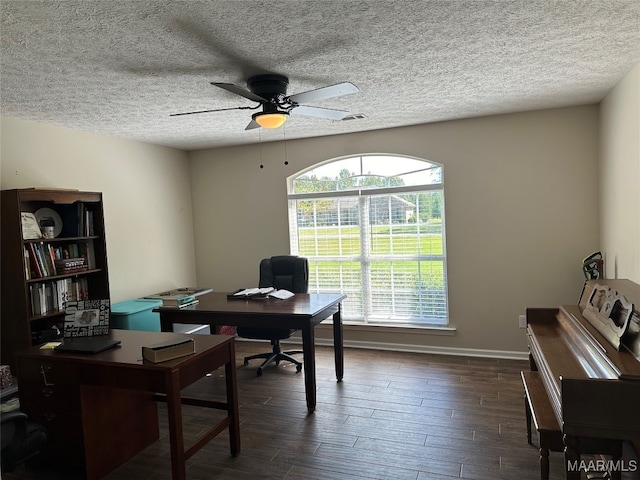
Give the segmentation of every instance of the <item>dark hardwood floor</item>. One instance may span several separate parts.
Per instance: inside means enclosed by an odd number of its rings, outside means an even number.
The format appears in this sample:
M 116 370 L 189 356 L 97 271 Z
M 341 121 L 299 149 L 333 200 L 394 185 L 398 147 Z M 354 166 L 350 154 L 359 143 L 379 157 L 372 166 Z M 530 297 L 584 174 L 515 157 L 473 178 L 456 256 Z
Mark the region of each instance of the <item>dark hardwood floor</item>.
M 238 382 L 240 405 L 242 453 L 237 457 L 230 456 L 227 432 L 212 441 L 187 462 L 188 480 L 368 480 L 432 480 L 457 478 L 491 480 L 539 480 L 538 448 L 527 444 L 522 387 L 519 373 L 529 362 L 355 349 L 345 349 L 345 381 L 337 383 L 335 379 L 332 348 L 317 346 L 317 387 L 318 403 L 315 413 L 308 415 L 305 401 L 303 375 L 290 366 L 268 367 L 261 378 L 256 376 L 257 360 L 245 368 L 242 364 L 243 355 L 268 350 L 268 344 L 237 341 Z M 166 409 L 159 404 L 161 439 L 108 475 L 107 480 L 170 480 L 171 474 Z M 32 461 L 13 473 L 2 475 L 6 479 L 73 480 L 77 475 Z M 197 437 L 214 418 L 219 418 L 221 412 L 186 405 L 183 409 L 186 442 Z M 189 388 L 189 393 L 221 399 L 224 391 L 222 369 Z M 564 480 L 563 457 L 558 453 L 550 453 L 550 479 Z

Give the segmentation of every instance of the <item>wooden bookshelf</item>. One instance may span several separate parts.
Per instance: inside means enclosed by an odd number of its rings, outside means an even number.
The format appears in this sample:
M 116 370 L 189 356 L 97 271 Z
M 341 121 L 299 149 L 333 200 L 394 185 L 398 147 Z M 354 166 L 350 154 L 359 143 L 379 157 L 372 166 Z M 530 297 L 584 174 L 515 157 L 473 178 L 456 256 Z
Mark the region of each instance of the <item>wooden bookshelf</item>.
M 109 291 L 102 194 L 95 192 L 85 192 L 72 190 L 14 189 L 1 191 L 1 303 L 0 307 L 1 347 L 1 361 L 16 370 L 16 351 L 48 341 L 55 327 L 62 331 L 65 299 L 110 299 Z M 22 224 L 22 213 L 27 212 L 35 215 L 38 210 L 57 213 L 56 237 L 52 238 L 24 238 Z M 62 262 L 55 261 L 65 259 L 84 259 L 63 267 Z

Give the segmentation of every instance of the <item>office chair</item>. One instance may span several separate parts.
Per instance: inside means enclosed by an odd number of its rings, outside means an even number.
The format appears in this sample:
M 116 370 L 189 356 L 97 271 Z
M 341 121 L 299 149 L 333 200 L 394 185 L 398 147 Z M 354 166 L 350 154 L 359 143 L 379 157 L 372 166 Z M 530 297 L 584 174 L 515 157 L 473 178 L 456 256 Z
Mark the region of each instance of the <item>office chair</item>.
M 25 413 L 18 411 L 12 411 L 1 414 L 1 472 L 11 472 L 20 464 L 37 454 L 43 447 L 47 440 L 47 433 L 45 428 L 41 425 L 34 422 L 30 421 Z
M 259 270 L 260 274 L 259 287 L 273 287 L 277 289 L 285 289 L 295 293 L 307 293 L 309 280 L 308 269 L 308 262 L 306 258 L 295 256 L 276 256 L 261 260 Z M 265 359 L 257 371 L 257 376 L 262 376 L 263 369 L 272 363 L 278 364 L 282 361 L 287 361 L 296 365 L 296 371 L 300 372 L 302 368 L 302 363 L 290 355 L 303 353 L 303 350 L 282 351 L 280 341 L 291 337 L 296 330 L 286 328 L 280 329 L 238 326 L 237 331 L 238 336 L 245 338 L 254 339 L 270 340 L 273 347 L 271 352 L 244 357 L 244 366 L 248 365 L 249 361 L 258 358 Z

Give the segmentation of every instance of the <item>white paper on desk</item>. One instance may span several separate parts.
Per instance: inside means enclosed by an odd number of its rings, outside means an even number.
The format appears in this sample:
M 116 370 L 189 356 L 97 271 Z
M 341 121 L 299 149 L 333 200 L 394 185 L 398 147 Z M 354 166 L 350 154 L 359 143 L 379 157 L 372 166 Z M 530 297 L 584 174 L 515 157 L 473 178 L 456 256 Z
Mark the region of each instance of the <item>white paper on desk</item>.
M 279 299 L 286 299 L 291 298 L 295 294 L 285 289 L 281 289 L 275 291 L 268 294 L 269 297 L 271 297 Z
M 272 287 L 264 287 L 262 288 L 250 288 L 242 290 L 234 294 L 234 296 L 246 296 L 261 295 L 265 295 L 273 291 L 275 289 Z

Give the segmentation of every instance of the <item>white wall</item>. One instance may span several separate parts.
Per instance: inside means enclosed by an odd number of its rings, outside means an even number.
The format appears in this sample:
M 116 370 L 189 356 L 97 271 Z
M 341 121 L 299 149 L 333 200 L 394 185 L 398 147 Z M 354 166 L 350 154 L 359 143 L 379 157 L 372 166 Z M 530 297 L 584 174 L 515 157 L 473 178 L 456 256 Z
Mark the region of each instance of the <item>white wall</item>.
M 415 331 L 345 329 L 345 339 L 354 342 L 380 342 L 405 346 L 493 351 L 526 351 L 525 332 L 517 327 L 517 317 L 529 306 L 554 306 L 577 302 L 584 278 L 581 271 L 582 259 L 598 249 L 598 106 L 587 106 L 495 116 L 320 138 L 197 151 L 190 154 L 198 283 L 224 291 L 256 284 L 260 258 L 289 252 L 286 192 L 286 177 L 320 161 L 345 155 L 365 153 L 397 153 L 424 158 L 444 165 L 450 312 L 450 322 L 457 330 L 455 336 L 421 335 Z
M 188 154 L 178 150 L 3 117 L 1 121 L 0 179 L 2 189 L 34 187 L 65 188 L 103 192 L 111 300 L 115 303 L 178 286 L 192 285 L 195 281 L 195 265 Z
M 605 261 L 606 278 L 627 278 L 640 284 L 640 63 L 607 95 L 601 104 L 601 116 L 600 191 L 601 243 Z

